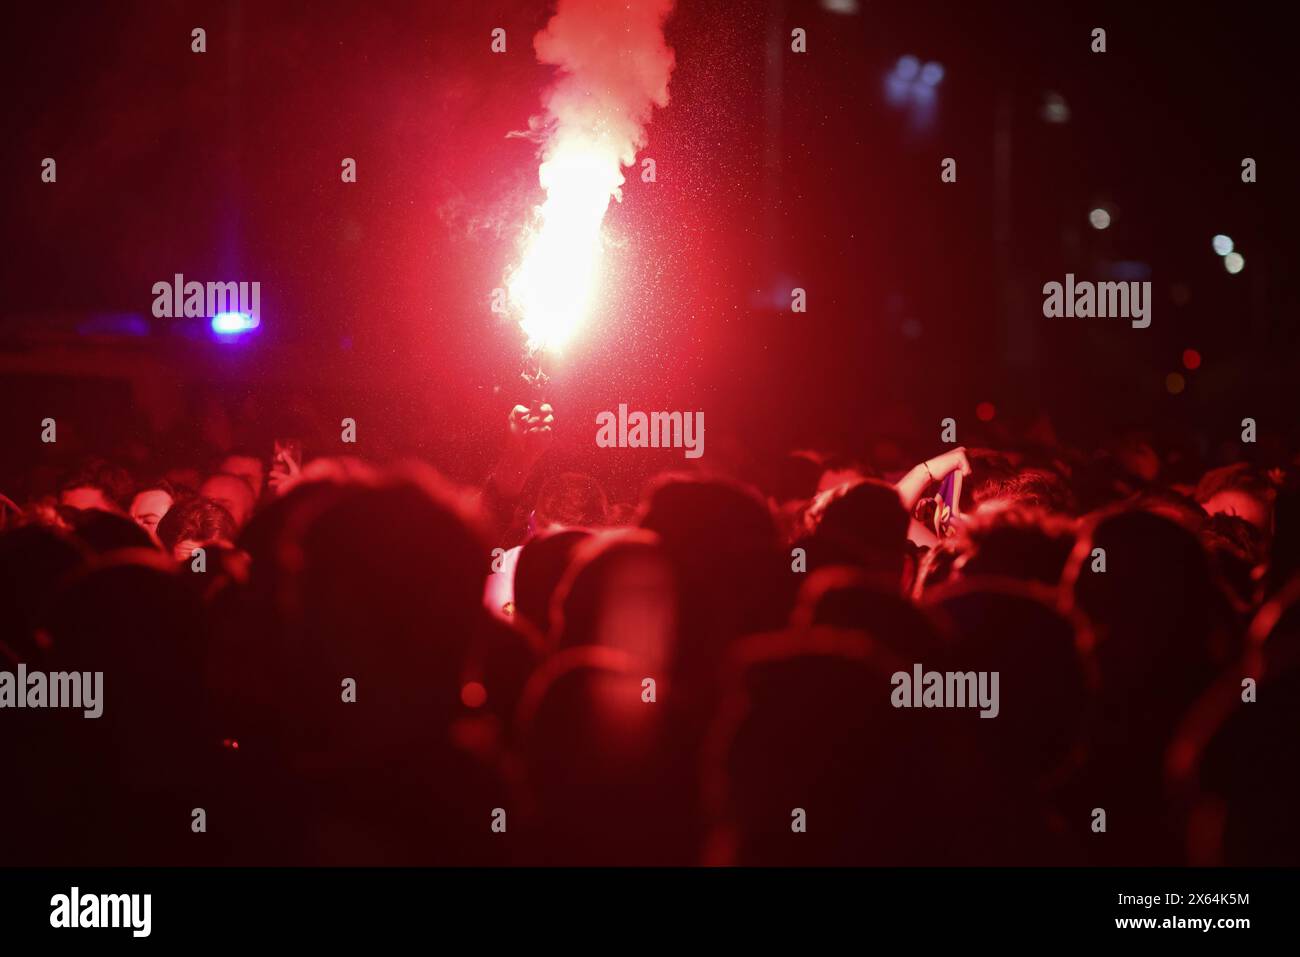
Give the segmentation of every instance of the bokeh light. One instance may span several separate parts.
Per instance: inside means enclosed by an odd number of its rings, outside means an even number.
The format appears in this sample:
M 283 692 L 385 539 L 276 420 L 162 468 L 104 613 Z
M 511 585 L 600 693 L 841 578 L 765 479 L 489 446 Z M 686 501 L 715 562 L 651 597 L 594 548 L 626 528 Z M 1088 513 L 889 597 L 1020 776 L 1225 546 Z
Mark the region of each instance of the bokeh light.
M 257 328 L 259 321 L 256 317 L 238 312 L 223 312 L 212 317 L 211 322 L 212 331 L 219 335 L 227 336 L 240 334 Z
M 483 684 L 476 681 L 472 681 L 463 685 L 461 691 L 461 701 L 467 708 L 476 709 L 482 707 L 487 701 L 487 691 Z
M 1199 368 L 1201 364 L 1201 358 L 1200 354 L 1197 350 L 1189 348 L 1183 352 L 1182 360 L 1185 368 L 1189 370 L 1195 370 Z
M 1243 270 L 1245 262 L 1244 257 L 1240 254 L 1236 252 L 1229 252 L 1224 258 L 1224 265 L 1226 270 L 1231 274 L 1235 274 L 1239 273 Z
M 1212 246 L 1216 254 L 1220 256 L 1225 256 L 1233 252 L 1234 246 L 1233 240 L 1228 236 L 1224 234 L 1216 234 L 1212 240 Z
M 1045 98 L 1040 114 L 1046 122 L 1054 124 L 1062 124 L 1068 122 L 1070 113 L 1066 100 L 1059 93 L 1049 92 Z
M 1111 217 L 1108 211 L 1103 208 L 1099 207 L 1092 210 L 1089 214 L 1089 222 L 1095 229 L 1102 230 L 1108 228 L 1111 222 Z
M 1183 392 L 1186 384 L 1184 376 L 1177 372 L 1171 372 L 1166 376 L 1165 383 L 1167 391 L 1171 394 L 1176 395 Z

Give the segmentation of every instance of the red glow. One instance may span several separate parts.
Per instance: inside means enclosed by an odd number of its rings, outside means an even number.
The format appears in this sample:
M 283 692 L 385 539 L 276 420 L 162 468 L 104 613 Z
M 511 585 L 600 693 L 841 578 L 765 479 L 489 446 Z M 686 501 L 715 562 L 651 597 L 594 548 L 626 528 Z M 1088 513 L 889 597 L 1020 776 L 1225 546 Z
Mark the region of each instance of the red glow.
M 980 402 L 976 408 L 976 414 L 979 420 L 983 422 L 988 422 L 994 420 L 996 413 L 996 409 L 993 403 L 989 402 Z
M 222 744 L 224 748 L 232 750 L 239 750 L 239 742 L 235 739 L 228 739 L 223 739 Z
M 468 682 L 462 687 L 461 694 L 462 703 L 467 707 L 474 709 L 482 707 L 487 699 L 487 692 L 484 686 L 478 682 Z
M 1186 349 L 1183 354 L 1182 359 L 1184 366 L 1187 370 L 1195 370 L 1199 368 L 1201 364 L 1201 357 L 1198 351 L 1194 349 Z

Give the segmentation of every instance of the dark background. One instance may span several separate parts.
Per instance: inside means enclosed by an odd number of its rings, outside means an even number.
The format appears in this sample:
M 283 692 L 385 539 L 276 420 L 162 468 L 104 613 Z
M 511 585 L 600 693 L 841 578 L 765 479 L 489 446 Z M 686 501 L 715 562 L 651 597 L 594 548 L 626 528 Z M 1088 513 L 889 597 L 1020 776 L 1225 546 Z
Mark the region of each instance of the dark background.
M 1294 54 L 1284 15 L 1253 6 L 1109 3 L 862 3 L 845 15 L 808 0 L 681 1 L 666 30 L 677 57 L 669 106 L 652 117 L 644 155 L 657 160 L 658 183 L 642 184 L 635 172 L 605 222 L 612 242 L 604 307 L 551 371 L 563 442 L 577 460 L 593 452 L 594 412 L 617 407 L 704 410 L 709 458 L 816 445 L 862 453 L 883 436 L 925 452 L 937 448 L 940 418 L 957 418 L 959 442 L 995 441 L 1047 414 L 1061 434 L 1087 445 L 1136 427 L 1196 444 L 1208 457 L 1237 440 L 1244 415 L 1271 436 L 1291 432 L 1296 354 Z M 421 453 L 462 478 L 481 472 L 499 444 L 504 415 L 519 398 L 520 333 L 489 310 L 529 203 L 537 201 L 535 146 L 504 134 L 525 128 L 550 77 L 530 46 L 552 9 L 539 2 L 46 2 L 5 13 L 0 285 L 0 437 L 8 464 L 23 468 L 41 456 L 39 419 L 54 415 L 66 453 L 162 442 L 192 453 L 231 442 L 269 451 L 270 437 L 356 417 L 362 454 Z M 153 320 L 151 286 L 181 271 L 188 279 L 261 281 L 263 327 L 240 342 L 215 342 L 203 320 Z M 1136 263 L 1153 283 L 1153 324 L 1141 331 L 1120 320 L 1044 320 L 1043 282 L 1114 278 L 1114 263 Z M 929 125 L 886 101 L 886 77 L 904 53 L 945 67 Z M 1247 268 L 1229 276 L 1209 242 L 1219 232 L 1233 236 Z M 1046 123 L 1040 112 L 1053 91 L 1068 103 L 1068 123 Z M 1087 213 L 1103 203 L 1114 217 L 1108 231 L 1091 229 Z M 808 313 L 789 312 L 790 287 L 808 290 Z M 341 158 L 357 158 L 358 183 L 340 183 Z M 492 28 L 507 29 L 508 54 L 489 52 Z M 808 30 L 808 53 L 789 52 L 794 26 Z M 43 157 L 58 160 L 58 184 L 40 182 Z M 1108 53 L 1089 52 L 1094 26 L 1107 29 Z M 940 160 L 957 159 L 958 182 L 940 183 Z M 190 29 L 206 28 L 208 52 L 191 53 Z M 1258 183 L 1241 183 L 1240 161 L 1257 159 Z M 978 402 L 995 404 L 994 422 L 976 421 Z M 1196 372 L 1181 367 L 1186 348 L 1203 356 Z M 1187 379 L 1180 395 L 1165 386 L 1175 370 Z M 640 457 L 657 468 L 681 453 Z

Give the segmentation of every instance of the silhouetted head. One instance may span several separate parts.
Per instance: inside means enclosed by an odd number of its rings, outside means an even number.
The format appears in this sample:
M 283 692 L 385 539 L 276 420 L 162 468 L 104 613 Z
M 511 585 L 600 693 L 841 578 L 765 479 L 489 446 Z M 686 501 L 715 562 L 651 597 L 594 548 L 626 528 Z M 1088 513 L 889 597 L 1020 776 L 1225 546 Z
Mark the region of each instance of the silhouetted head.
M 996 775 L 979 776 L 978 756 L 965 737 L 980 720 L 975 711 L 894 707 L 896 676 L 910 676 L 913 659 L 897 657 L 863 634 L 819 627 L 748 637 L 734 646 L 728 662 L 726 688 L 705 759 L 705 795 L 717 824 L 707 853 L 708 863 L 859 865 L 913 864 L 969 861 L 982 832 L 974 821 L 993 805 L 1002 788 Z M 1005 849 L 1015 845 L 1014 835 L 1003 831 L 996 836 Z
M 943 660 L 948 671 L 998 673 L 1002 706 L 996 719 L 979 721 L 973 729 L 982 752 L 995 760 L 1005 772 L 1037 786 L 1067 767 L 1082 744 L 1089 695 L 1097 689 L 1092 636 L 1082 617 L 1069 615 L 1059 609 L 1057 589 L 1012 578 L 970 578 L 935 589 L 926 594 L 926 606 L 948 623 L 953 639 Z
M 781 557 L 775 522 L 765 502 L 749 489 L 721 480 L 666 476 L 651 486 L 643 505 L 641 526 L 656 533 L 678 572 L 682 597 L 681 624 L 686 643 L 682 651 L 710 670 L 729 641 L 740 635 L 773 627 L 785 620 L 795 591 L 788 560 Z
M 574 472 L 565 472 L 547 479 L 539 489 L 535 507 L 535 521 L 538 531 L 558 527 L 586 527 L 597 528 L 606 525 L 608 509 L 607 497 L 599 483 L 590 476 Z
M 923 660 L 932 660 L 948 647 L 949 641 L 942 629 L 925 611 L 863 569 L 850 566 L 829 566 L 809 573 L 799 594 L 798 603 L 791 617 L 791 626 L 798 628 L 823 626 L 860 631 L 901 657 L 921 655 Z
M 572 561 L 553 598 L 552 619 L 552 643 L 557 647 L 596 645 L 621 649 L 654 673 L 662 674 L 675 652 L 679 609 L 675 573 L 655 534 L 639 529 L 599 534 L 577 547 Z
M 457 491 L 430 472 L 420 472 L 356 487 L 324 507 L 280 553 L 290 572 L 282 582 L 281 604 L 289 614 L 285 667 L 302 670 L 310 685 L 321 682 L 302 705 L 308 714 L 320 713 L 338 733 L 350 735 L 360 730 L 349 726 L 359 720 L 389 736 L 388 743 L 397 743 L 408 735 L 430 733 L 420 725 L 433 723 L 459 707 L 461 665 L 483 614 L 480 599 L 490 555 Z M 368 703 L 364 713 L 348 715 L 337 710 L 341 680 L 351 678 Z
M 70 579 L 59 592 L 57 612 L 51 616 L 52 660 L 63 667 L 79 670 L 104 670 L 115 711 L 129 710 L 140 722 L 164 722 L 181 718 L 181 712 L 201 707 L 195 696 L 201 679 L 201 665 L 206 646 L 205 614 L 196 591 L 170 561 L 147 543 L 138 550 L 120 552 Z
M 810 566 L 821 567 L 831 564 L 854 565 L 883 576 L 901 587 L 904 569 L 909 518 L 894 487 L 878 479 L 868 479 L 853 485 L 840 487 L 819 497 L 809 509 L 808 519 L 814 530 L 809 549 Z
M 563 650 L 540 667 L 527 686 L 518 712 L 518 749 L 523 768 L 525 806 L 530 810 L 523 831 L 529 862 L 549 864 L 691 864 L 698 831 L 692 815 L 694 792 L 690 761 L 679 761 L 671 734 L 669 711 L 663 704 L 648 702 L 644 668 L 636 659 L 612 648 L 585 646 Z M 666 684 L 660 676 L 656 696 L 668 693 Z
M 1073 525 L 1067 520 L 1042 510 L 1022 507 L 1010 507 L 974 519 L 967 527 L 968 552 L 959 564 L 960 576 L 1001 576 L 1056 586 L 1059 582 L 1074 545 Z
M 200 496 L 177 501 L 163 517 L 157 528 L 158 536 L 164 548 L 178 561 L 189 561 L 195 549 L 211 546 L 231 547 L 237 532 L 235 521 L 224 507 Z
M 1120 510 L 1097 517 L 1081 533 L 1063 580 L 1068 595 L 1093 626 L 1098 643 L 1098 659 L 1104 688 L 1121 694 L 1137 686 L 1160 686 L 1180 697 L 1178 689 L 1200 682 L 1215 660 L 1231 652 L 1216 645 L 1227 606 L 1198 538 L 1190 530 L 1165 516 L 1139 510 Z
M 806 502 L 816 493 L 825 467 L 818 458 L 808 452 L 792 452 L 782 457 L 775 468 L 767 484 L 771 498 L 777 505 L 793 501 Z
M 125 548 L 157 548 L 156 544 L 148 533 L 130 518 L 119 513 L 89 509 L 74 512 L 70 519 L 75 535 L 95 553 L 102 554 Z
M 0 636 L 22 659 L 31 660 L 35 657 L 34 634 L 37 629 L 46 627 L 52 596 L 63 581 L 84 566 L 89 557 L 88 548 L 70 535 L 56 529 L 38 525 L 30 525 L 9 530 L 0 535 Z
M 529 623 L 543 636 L 550 632 L 550 607 L 552 598 L 571 561 L 576 548 L 592 535 L 587 529 L 561 529 L 537 536 L 524 545 L 515 568 L 514 583 L 515 614 Z

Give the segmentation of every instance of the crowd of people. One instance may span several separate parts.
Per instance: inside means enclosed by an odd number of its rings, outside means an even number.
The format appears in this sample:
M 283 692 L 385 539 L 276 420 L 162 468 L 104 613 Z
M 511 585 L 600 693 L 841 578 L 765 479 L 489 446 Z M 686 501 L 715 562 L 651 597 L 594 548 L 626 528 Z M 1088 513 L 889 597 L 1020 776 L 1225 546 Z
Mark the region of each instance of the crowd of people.
M 375 464 L 337 454 L 219 455 L 205 474 L 180 468 L 147 475 L 91 459 L 47 487 L 11 476 L 0 529 L 0 670 L 103 672 L 103 716 L 33 708 L 0 713 L 1 802 L 11 823 L 0 854 L 6 864 L 656 864 L 1296 864 L 1300 859 L 1295 731 L 1300 725 L 1300 538 L 1291 462 L 1208 464 L 1194 481 L 1171 478 L 1154 449 L 1083 453 L 1056 442 L 1002 450 L 950 447 L 904 471 L 814 451 L 792 451 L 754 478 L 695 469 L 656 475 L 637 501 L 613 501 L 597 476 L 546 468 L 553 413 L 518 407 L 498 467 L 476 487 L 455 486 L 425 464 Z M 997 716 L 964 707 L 899 708 L 892 676 L 914 669 L 999 675 Z

